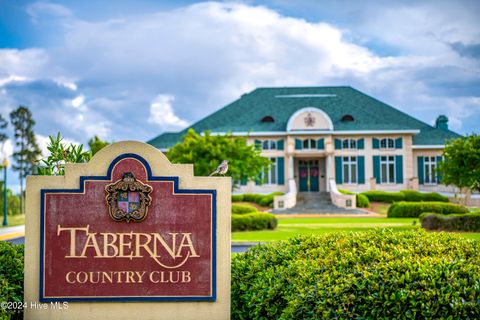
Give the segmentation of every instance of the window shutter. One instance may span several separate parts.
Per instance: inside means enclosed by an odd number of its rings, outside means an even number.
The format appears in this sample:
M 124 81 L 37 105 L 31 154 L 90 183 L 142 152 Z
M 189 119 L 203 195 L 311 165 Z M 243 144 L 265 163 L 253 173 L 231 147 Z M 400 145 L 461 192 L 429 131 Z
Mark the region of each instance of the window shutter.
M 262 141 L 258 140 L 255 140 L 255 149 L 260 150 L 262 150 Z
M 365 184 L 365 163 L 364 156 L 359 156 L 357 157 L 358 161 L 358 183 L 361 184 Z
M 337 184 L 341 184 L 343 183 L 342 172 L 342 157 L 337 156 L 336 158 L 335 156 L 335 176 L 336 182 Z
M 302 140 L 298 139 L 295 139 L 295 149 L 297 150 L 301 150 L 302 148 Z
M 395 158 L 396 176 L 396 183 L 398 184 L 402 184 L 403 182 L 403 156 L 396 156 Z
M 373 172 L 374 176 L 376 179 L 376 183 L 380 183 L 381 182 L 380 171 L 380 156 L 373 156 Z M 378 142 L 378 139 L 377 140 Z
M 364 149 L 364 139 L 362 138 L 360 139 L 358 139 L 357 142 L 357 149 L 362 150 Z
M 278 183 L 276 184 L 282 185 L 285 183 L 284 178 L 284 157 L 277 157 L 277 171 Z
M 324 145 L 324 139 L 322 138 L 320 139 L 318 139 L 317 142 L 317 149 L 322 150 L 325 148 Z
M 439 170 L 439 165 L 443 160 L 442 156 L 437 156 L 436 159 L 436 171 L 437 179 L 437 183 L 441 183 L 442 181 L 442 176 L 440 171 Z
M 342 149 L 342 141 L 339 139 L 335 139 L 335 149 L 339 150 Z
M 281 139 L 277 141 L 277 150 L 284 150 L 284 139 Z
M 375 138 L 372 138 L 372 148 L 375 149 L 379 149 L 380 145 L 379 139 Z
M 395 139 L 395 148 L 398 149 L 402 149 L 403 147 L 403 141 L 401 140 L 403 140 L 400 136 L 400 138 Z
M 424 183 L 424 157 L 422 156 L 418 156 L 420 157 L 417 157 L 418 172 L 418 176 L 419 184 L 423 185 Z

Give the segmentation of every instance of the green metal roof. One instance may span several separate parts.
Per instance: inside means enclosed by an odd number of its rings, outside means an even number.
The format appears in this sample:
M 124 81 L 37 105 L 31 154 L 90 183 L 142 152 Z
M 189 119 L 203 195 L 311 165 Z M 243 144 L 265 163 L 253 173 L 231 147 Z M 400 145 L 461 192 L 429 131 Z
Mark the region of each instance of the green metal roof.
M 414 145 L 443 145 L 446 139 L 456 138 L 460 136 L 454 132 L 435 128 L 404 113 L 351 87 L 285 87 L 281 88 L 259 88 L 247 94 L 189 127 L 198 132 L 209 130 L 213 132 L 286 132 L 287 123 L 294 112 L 306 107 L 314 107 L 322 110 L 331 118 L 335 131 L 393 130 L 420 130 L 420 133 L 414 136 L 413 141 Z M 179 141 L 188 129 L 187 128 L 177 133 L 166 132 L 147 142 L 158 148 L 163 149 L 172 146 Z M 352 115 L 355 120 L 351 122 L 342 122 L 341 118 L 347 114 Z M 272 116 L 275 122 L 262 122 L 261 119 L 266 116 Z

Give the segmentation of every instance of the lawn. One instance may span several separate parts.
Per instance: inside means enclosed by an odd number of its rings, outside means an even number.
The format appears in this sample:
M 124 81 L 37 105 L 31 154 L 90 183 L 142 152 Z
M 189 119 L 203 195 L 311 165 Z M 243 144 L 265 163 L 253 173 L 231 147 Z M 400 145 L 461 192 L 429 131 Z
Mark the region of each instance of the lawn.
M 413 218 L 359 217 L 323 217 L 321 218 L 283 218 L 279 219 L 279 224 L 276 230 L 237 232 L 232 232 L 232 241 L 239 242 L 263 242 L 288 239 L 299 234 L 323 234 L 333 232 L 360 232 L 375 228 L 389 228 L 395 231 L 400 231 L 419 227 L 418 219 Z M 480 240 L 480 233 L 458 233 L 468 239 L 476 239 Z
M 397 231 L 415 228 L 419 226 L 418 219 L 414 218 L 394 218 L 346 217 L 327 217 L 323 218 L 285 218 L 279 219 L 279 224 L 276 230 L 240 232 L 232 232 L 232 241 L 244 241 L 248 242 L 253 241 L 265 241 L 284 240 L 299 234 L 323 234 L 331 232 L 354 232 L 363 231 L 374 228 L 389 228 Z
M 8 225 L 7 227 L 17 226 L 20 225 L 24 225 L 25 223 L 25 215 L 23 214 L 19 214 L 17 215 L 8 215 L 7 218 Z M 3 222 L 3 216 L 1 216 L 0 220 Z M 0 224 L 1 228 L 2 227 L 4 226 Z

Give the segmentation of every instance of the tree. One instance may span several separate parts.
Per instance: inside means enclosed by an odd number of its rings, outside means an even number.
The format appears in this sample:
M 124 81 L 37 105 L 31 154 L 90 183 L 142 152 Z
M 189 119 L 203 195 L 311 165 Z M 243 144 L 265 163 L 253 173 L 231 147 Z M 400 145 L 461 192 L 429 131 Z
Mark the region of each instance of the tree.
M 19 172 L 21 196 L 21 204 L 22 212 L 24 212 L 23 203 L 24 194 L 23 189 L 23 181 L 27 175 L 32 174 L 41 152 L 37 144 L 33 130 L 35 122 L 29 109 L 23 106 L 19 106 L 18 108 L 10 113 L 10 117 L 14 130 L 15 144 L 19 149 L 13 153 L 13 157 L 16 162 L 12 165 L 12 169 Z
M 49 136 L 49 143 L 47 146 L 47 150 L 51 153 L 46 158 L 42 159 L 41 163 L 38 167 L 37 173 L 40 175 L 65 175 L 65 163 L 86 163 L 91 159 L 92 155 L 91 151 L 83 151 L 83 145 L 79 145 L 71 144 L 67 146 L 62 142 L 63 138 L 59 132 L 56 137 Z
M 177 144 L 169 150 L 166 154 L 169 160 L 173 163 L 193 163 L 195 176 L 206 176 L 215 170 L 222 160 L 229 160 L 229 168 L 227 175 L 232 177 L 234 183 L 243 180 L 256 180 L 264 168 L 270 167 L 270 162 L 267 158 L 260 156 L 260 151 L 256 149 L 253 145 L 248 146 L 244 137 L 235 137 L 230 134 L 222 136 L 212 136 L 208 131 L 201 135 L 197 133 L 190 128 L 184 137 L 182 142 Z
M 3 130 L 1 131 L 0 132 L 0 143 L 4 143 L 7 139 L 8 138 L 7 135 L 3 132 L 2 131 L 7 128 L 8 122 L 2 117 L 4 116 L 0 115 L 0 130 Z
M 94 136 L 93 138 L 88 141 L 88 144 L 92 153 L 92 156 L 96 154 L 98 151 L 107 146 L 111 143 L 104 141 L 102 141 L 98 136 Z
M 454 185 L 462 190 L 466 188 L 474 190 L 480 191 L 480 135 L 472 134 L 467 136 L 452 140 L 447 142 L 443 152 L 444 160 L 439 165 L 438 171 L 441 176 L 442 183 L 449 185 Z

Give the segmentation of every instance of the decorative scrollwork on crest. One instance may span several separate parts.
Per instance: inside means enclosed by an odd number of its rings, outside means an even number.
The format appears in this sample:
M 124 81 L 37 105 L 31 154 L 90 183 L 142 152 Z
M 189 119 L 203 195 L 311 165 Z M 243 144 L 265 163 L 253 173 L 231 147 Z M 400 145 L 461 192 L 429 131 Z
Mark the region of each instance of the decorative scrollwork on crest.
M 106 186 L 105 190 L 107 194 L 106 199 L 109 209 L 109 213 L 112 219 L 116 221 L 126 221 L 128 224 L 130 221 L 137 222 L 142 222 L 146 217 L 148 212 L 148 208 L 152 200 L 150 194 L 152 191 L 152 187 L 136 180 L 132 172 L 125 172 L 120 180 Z

